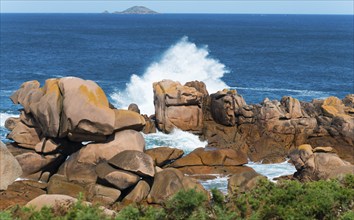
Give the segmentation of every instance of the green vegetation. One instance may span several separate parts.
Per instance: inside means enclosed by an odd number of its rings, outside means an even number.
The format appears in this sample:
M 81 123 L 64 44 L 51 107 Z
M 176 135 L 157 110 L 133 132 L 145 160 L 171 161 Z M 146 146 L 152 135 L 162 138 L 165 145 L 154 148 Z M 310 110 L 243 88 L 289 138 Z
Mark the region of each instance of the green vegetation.
M 262 179 L 254 189 L 242 194 L 225 196 L 218 190 L 212 189 L 210 198 L 204 193 L 193 190 L 181 191 L 161 206 L 149 206 L 136 204 L 128 206 L 123 209 L 114 217 L 106 217 L 98 206 L 87 207 L 81 200 L 67 210 L 63 210 L 45 207 L 40 211 L 24 207 L 0 212 L 0 220 L 21 219 L 40 220 L 45 219 L 70 220 L 100 219 L 133 220 L 146 220 L 195 219 L 199 220 L 208 219 L 219 219 L 223 220 L 240 219 L 340 219 L 345 220 L 354 219 L 354 175 L 348 175 L 340 180 L 321 181 L 305 183 L 300 183 L 296 181 L 284 181 L 276 184 Z

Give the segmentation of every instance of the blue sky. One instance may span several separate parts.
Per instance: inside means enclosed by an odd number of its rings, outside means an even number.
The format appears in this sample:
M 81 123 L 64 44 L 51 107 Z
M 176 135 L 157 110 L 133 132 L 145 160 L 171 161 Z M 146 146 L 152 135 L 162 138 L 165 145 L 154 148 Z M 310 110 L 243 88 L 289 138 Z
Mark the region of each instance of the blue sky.
M 62 1 L 46 0 L 40 0 L 36 1 L 26 0 L 22 1 L 18 0 L 1 0 L 1 13 L 53 13 L 57 12 L 62 13 L 99 13 L 105 10 L 111 11 L 121 11 L 132 6 L 139 5 L 145 6 L 162 13 L 244 13 L 267 14 L 354 14 L 354 5 L 353 0 L 324 1 L 320 0 L 308 1 L 295 0 L 291 1 L 287 0 L 278 0 L 274 1 L 260 0 L 237 1 L 237 0 L 220 1 L 184 0 L 174 1 L 168 0 L 150 1 L 146 0 L 140 1 L 97 1 L 93 0 L 89 1 L 74 1 L 66 0 Z

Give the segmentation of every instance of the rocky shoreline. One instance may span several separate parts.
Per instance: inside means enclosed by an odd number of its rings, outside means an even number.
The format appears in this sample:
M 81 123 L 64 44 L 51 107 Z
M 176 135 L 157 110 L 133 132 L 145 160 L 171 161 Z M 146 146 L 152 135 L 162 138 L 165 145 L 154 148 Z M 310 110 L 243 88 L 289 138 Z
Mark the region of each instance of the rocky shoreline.
M 108 100 L 103 90 L 93 81 L 72 77 L 56 79 L 48 79 L 42 88 L 38 81 L 25 82 L 11 97 L 13 103 L 22 105 L 19 118 L 9 118 L 4 125 L 10 132 L 7 137 L 14 142 L 5 145 L 1 143 L 0 153 L 1 159 L 0 210 L 6 209 L 16 204 L 23 205 L 28 204 L 37 205 L 54 195 L 62 195 L 74 197 L 81 193 L 85 201 L 110 207 L 119 201 L 123 204 L 138 203 L 161 204 L 180 190 L 194 189 L 207 195 L 207 192 L 197 180 L 199 178 L 210 178 L 211 173 L 230 176 L 229 192 L 244 192 L 255 186 L 256 182 L 262 177 L 251 168 L 243 166 L 248 160 L 265 163 L 283 162 L 289 156 L 297 171 L 291 178 L 303 181 L 310 181 L 333 178 L 349 173 L 354 173 L 354 93 L 341 100 L 335 97 L 309 102 L 303 102 L 291 97 L 284 97 L 279 101 L 266 99 L 260 104 L 248 105 L 241 95 L 235 90 L 224 90 L 209 95 L 205 83 L 196 81 L 183 84 L 169 80 L 153 83 L 155 115 L 140 115 L 139 105 L 131 104 L 127 110 L 115 108 Z M 153 133 L 157 130 L 168 133 L 175 128 L 193 133 L 208 141 L 208 147 L 196 149 L 187 155 L 181 150 L 167 146 L 146 150 L 144 138 L 140 132 Z

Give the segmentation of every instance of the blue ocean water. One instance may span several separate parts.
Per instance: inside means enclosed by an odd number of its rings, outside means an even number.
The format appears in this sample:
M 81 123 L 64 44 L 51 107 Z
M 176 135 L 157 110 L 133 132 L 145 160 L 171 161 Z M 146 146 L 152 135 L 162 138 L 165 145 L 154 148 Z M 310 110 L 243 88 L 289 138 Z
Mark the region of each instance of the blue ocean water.
M 119 106 L 129 102 L 137 86 L 133 84 L 126 92 L 127 83 L 132 84 L 131 75 L 135 74 L 144 81 L 162 78 L 183 79 L 187 76 L 191 78 L 213 81 L 219 79 L 230 87 L 236 88 L 248 103 L 259 103 L 266 97 L 278 99 L 287 94 L 303 100 L 310 100 L 314 98 L 322 98 L 332 95 L 342 98 L 349 93 L 354 93 L 353 82 L 354 74 L 353 15 L 233 15 L 211 14 L 175 14 L 141 15 L 91 14 L 1 14 L 1 50 L 0 113 L 14 114 L 19 107 L 12 104 L 8 98 L 24 81 L 36 79 L 43 83 L 47 78 L 67 76 L 76 76 L 97 81 L 113 102 Z M 184 38 L 187 45 L 175 47 L 170 57 L 163 57 L 167 50 L 180 42 Z M 148 79 L 143 77 L 147 70 L 156 63 L 162 66 L 159 70 L 152 70 Z M 139 85 L 144 90 L 151 90 L 149 81 L 147 85 Z M 223 84 L 214 84 L 213 91 Z M 180 77 L 176 76 L 173 71 L 180 71 Z M 183 58 L 190 59 L 189 63 L 181 60 Z M 168 74 L 158 73 L 164 71 Z
M 96 81 L 104 90 L 112 103 L 119 107 L 124 107 L 131 102 L 137 102 L 143 112 L 153 114 L 152 91 L 152 82 L 167 78 L 184 82 L 188 80 L 204 80 L 211 92 L 228 87 L 235 88 L 245 98 L 247 103 L 259 103 L 266 97 L 279 100 L 282 96 L 290 96 L 309 101 L 315 98 L 323 98 L 333 95 L 342 98 L 347 94 L 354 93 L 354 52 L 353 15 L 233 15 L 211 14 L 170 14 L 148 15 L 85 14 L 1 14 L 1 36 L 0 56 L 1 60 L 0 97 L 0 138 L 5 141 L 6 129 L 2 126 L 6 118 L 17 113 L 18 106 L 13 105 L 8 98 L 23 82 L 34 79 L 44 83 L 45 79 L 54 77 L 75 76 Z M 145 137 L 149 143 L 171 144 L 182 143 L 190 149 L 204 144 L 188 134 L 177 132 L 175 136 L 160 134 Z

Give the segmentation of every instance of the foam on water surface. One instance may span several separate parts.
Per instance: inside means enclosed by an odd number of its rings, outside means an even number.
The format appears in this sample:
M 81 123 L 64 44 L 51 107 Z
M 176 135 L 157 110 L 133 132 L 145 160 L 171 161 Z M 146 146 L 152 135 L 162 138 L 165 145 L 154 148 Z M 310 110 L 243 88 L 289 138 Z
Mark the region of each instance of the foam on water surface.
M 199 147 L 204 147 L 208 144 L 207 143 L 206 141 L 200 141 L 198 136 L 192 134 L 188 132 L 180 130 L 181 129 L 174 129 L 170 134 L 166 134 L 158 131 L 159 132 L 151 134 L 145 135 L 147 134 L 143 134 L 146 142 L 146 149 L 156 148 L 157 147 L 166 146 L 176 148 L 183 150 L 184 150 L 185 154 L 187 154 Z

